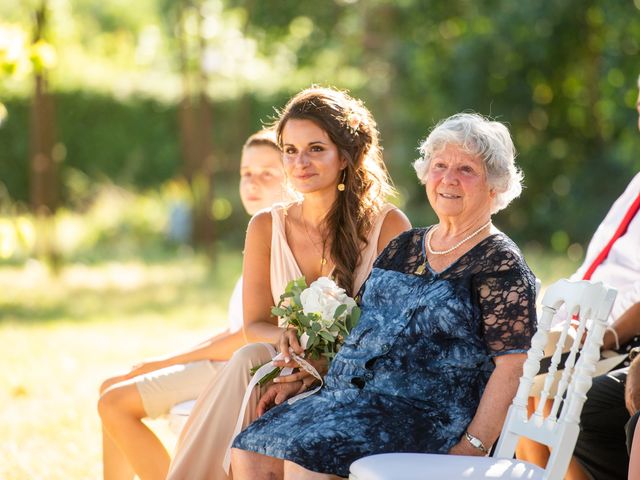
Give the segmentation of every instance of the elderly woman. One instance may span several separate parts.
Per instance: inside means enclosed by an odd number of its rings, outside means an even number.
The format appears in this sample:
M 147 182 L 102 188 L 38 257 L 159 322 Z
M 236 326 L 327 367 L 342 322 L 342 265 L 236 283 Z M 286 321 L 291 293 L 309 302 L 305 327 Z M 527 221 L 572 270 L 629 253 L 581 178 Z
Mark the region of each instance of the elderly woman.
M 423 156 L 414 166 L 440 222 L 432 227 L 409 230 L 390 242 L 377 260 L 361 295 L 362 317 L 329 368 L 322 391 L 291 405 L 283 404 L 267 412 L 236 438 L 232 454 L 234 479 L 322 479 L 348 475 L 349 465 L 362 456 L 386 452 L 423 452 L 486 455 L 499 434 L 508 406 L 516 392 L 517 384 L 535 326 L 535 278 L 515 244 L 492 225 L 491 215 L 506 207 L 521 192 L 521 174 L 514 164 L 514 147 L 506 126 L 475 114 L 457 114 L 438 124 L 420 148 Z

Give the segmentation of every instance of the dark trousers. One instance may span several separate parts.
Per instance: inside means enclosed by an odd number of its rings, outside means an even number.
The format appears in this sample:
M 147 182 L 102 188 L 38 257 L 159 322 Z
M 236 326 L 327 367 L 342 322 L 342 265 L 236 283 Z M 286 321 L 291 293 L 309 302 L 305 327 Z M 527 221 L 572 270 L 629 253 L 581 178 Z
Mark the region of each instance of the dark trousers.
M 626 435 L 627 447 L 628 453 L 630 453 L 633 439 L 637 423 L 640 416 L 640 410 L 633 415 L 627 423 L 625 427 Z
M 587 399 L 582 410 L 580 430 L 574 454 L 587 473 L 595 480 L 623 480 L 627 478 L 629 459 L 627 450 L 625 426 L 631 417 L 625 407 L 624 390 L 628 368 L 624 368 L 593 379 L 593 384 L 587 395 Z

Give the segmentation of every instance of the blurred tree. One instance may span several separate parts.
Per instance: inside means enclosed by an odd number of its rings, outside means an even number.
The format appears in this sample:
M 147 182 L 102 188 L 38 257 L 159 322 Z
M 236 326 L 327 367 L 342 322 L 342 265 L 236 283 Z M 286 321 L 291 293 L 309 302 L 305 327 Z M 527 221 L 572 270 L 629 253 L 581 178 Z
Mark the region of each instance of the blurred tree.
M 54 150 L 55 142 L 55 119 L 53 99 L 50 93 L 47 71 L 55 64 L 56 56 L 54 48 L 47 41 L 49 10 L 47 0 L 43 0 L 33 9 L 33 34 L 31 48 L 31 60 L 33 65 L 34 87 L 32 98 L 30 120 L 30 195 L 31 207 L 36 219 L 37 232 L 36 239 L 36 253 L 57 271 L 59 256 L 54 238 L 55 220 L 54 215 L 58 206 L 58 181 L 57 168 Z
M 57 170 L 53 152 L 55 141 L 55 121 L 53 99 L 49 91 L 47 70 L 52 67 L 55 60 L 55 52 L 50 44 L 45 40 L 49 12 L 46 0 L 42 0 L 33 13 L 34 17 L 34 26 L 31 58 L 34 66 L 34 90 L 32 100 L 30 124 L 30 164 L 31 172 L 30 195 L 32 210 L 39 216 L 49 216 L 54 214 L 57 207 L 58 201 Z
M 213 177 L 214 159 L 211 136 L 212 128 L 212 110 L 207 90 L 208 84 L 208 76 L 204 64 L 206 42 L 203 32 L 203 15 L 201 2 L 196 1 L 182 0 L 176 3 L 178 7 L 176 28 L 178 37 L 180 70 L 184 92 L 178 108 L 181 144 L 184 166 L 184 174 L 189 183 L 192 194 L 192 240 L 194 245 L 212 252 L 214 244 L 214 222 L 212 214 L 213 194 Z

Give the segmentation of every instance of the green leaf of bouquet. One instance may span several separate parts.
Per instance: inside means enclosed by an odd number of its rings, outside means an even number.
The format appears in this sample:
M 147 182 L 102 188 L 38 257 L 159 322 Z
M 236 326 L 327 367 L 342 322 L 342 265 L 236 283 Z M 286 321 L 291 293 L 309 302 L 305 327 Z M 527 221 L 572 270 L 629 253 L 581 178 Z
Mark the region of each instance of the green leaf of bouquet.
M 334 343 L 334 337 L 329 333 L 325 331 L 321 331 L 317 334 L 321 337 L 328 342 Z
M 259 381 L 259 386 L 263 386 L 270 381 L 279 376 L 281 369 L 282 368 L 276 367 Z
M 318 360 L 322 354 L 316 349 L 314 350 L 309 352 L 309 357 L 313 359 L 314 360 Z
M 322 327 L 319 323 L 315 322 L 311 324 L 311 327 L 312 331 L 317 333 L 318 332 L 322 329 Z
M 339 328 L 340 333 L 346 336 L 349 333 L 350 329 L 348 324 L 349 320 L 348 316 L 344 323 L 341 322 L 337 324 Z
M 285 317 L 287 314 L 287 310 L 279 307 L 274 307 L 271 309 L 271 313 L 276 316 L 281 317 Z
M 343 304 L 342 304 L 338 306 L 335 311 L 333 317 L 335 319 L 339 318 L 347 309 L 347 305 Z
M 347 322 L 349 333 L 357 325 L 360 319 L 361 311 L 359 307 L 354 307 L 351 313 L 348 318 L 348 324 Z

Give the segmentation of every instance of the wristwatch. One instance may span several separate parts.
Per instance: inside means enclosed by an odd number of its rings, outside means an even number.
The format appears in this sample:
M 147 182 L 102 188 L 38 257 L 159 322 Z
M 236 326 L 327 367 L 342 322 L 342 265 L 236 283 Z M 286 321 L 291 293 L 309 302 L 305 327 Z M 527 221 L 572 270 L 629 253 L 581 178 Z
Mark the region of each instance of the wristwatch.
M 471 434 L 467 431 L 466 430 L 464 435 L 467 441 L 475 448 L 479 450 L 485 454 L 486 456 L 489 452 L 488 449 L 484 446 L 483 442 L 478 438 Z

